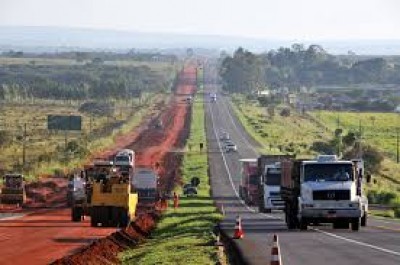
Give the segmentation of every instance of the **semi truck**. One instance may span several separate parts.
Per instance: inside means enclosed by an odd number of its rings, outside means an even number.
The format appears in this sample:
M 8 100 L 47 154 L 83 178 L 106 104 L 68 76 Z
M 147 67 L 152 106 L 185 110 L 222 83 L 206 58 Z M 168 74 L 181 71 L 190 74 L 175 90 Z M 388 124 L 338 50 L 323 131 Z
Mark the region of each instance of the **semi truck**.
M 282 199 L 280 194 L 281 174 L 281 169 L 280 162 L 286 160 L 294 158 L 294 156 L 288 155 L 261 155 L 257 161 L 259 181 L 259 194 L 258 207 L 260 212 L 268 213 L 274 210 L 282 210 L 284 207 L 284 203 Z
M 281 195 L 285 205 L 285 221 L 289 229 L 295 229 L 306 230 L 310 224 L 328 223 L 332 223 L 334 228 L 348 228 L 351 223 L 351 230 L 358 231 L 361 226 L 366 226 L 368 207 L 368 201 L 362 194 L 362 187 L 363 171 L 358 161 L 344 160 L 340 160 L 334 155 L 320 155 L 314 160 L 303 160 L 299 159 L 286 161 L 281 162 L 282 175 L 281 184 Z
M 258 170 L 257 163 L 257 158 L 249 158 L 247 159 L 240 159 L 241 169 L 241 182 L 239 188 L 239 195 L 241 199 L 245 201 L 246 204 L 252 205 L 256 205 L 258 200 L 258 195 L 259 177 L 257 174 Z

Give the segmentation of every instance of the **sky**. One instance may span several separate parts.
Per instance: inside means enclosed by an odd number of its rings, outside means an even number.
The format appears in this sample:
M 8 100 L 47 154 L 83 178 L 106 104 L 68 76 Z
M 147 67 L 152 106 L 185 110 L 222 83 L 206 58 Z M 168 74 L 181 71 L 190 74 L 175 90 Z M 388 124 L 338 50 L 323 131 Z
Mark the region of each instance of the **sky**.
M 248 37 L 264 39 L 295 40 L 345 40 L 380 39 L 400 40 L 400 1 L 396 0 L 223 0 L 83 0 L 0 0 L 0 26 L 48 26 L 105 29 L 147 32 L 165 32 Z

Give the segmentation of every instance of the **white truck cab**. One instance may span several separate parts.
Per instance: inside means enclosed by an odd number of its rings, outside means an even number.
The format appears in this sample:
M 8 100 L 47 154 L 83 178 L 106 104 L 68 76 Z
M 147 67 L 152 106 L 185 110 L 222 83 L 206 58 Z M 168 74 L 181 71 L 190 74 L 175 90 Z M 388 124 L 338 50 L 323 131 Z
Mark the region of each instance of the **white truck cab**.
M 275 164 L 267 165 L 265 169 L 265 173 L 263 175 L 262 181 L 262 185 L 264 185 L 263 193 L 264 212 L 270 212 L 273 210 L 280 210 L 284 209 L 284 203 L 282 199 L 280 194 L 281 174 L 281 169 L 280 162 L 276 162 Z
M 299 160 L 286 164 L 283 169 L 281 190 L 285 201 L 286 222 L 289 228 L 294 228 L 307 229 L 307 225 L 311 224 L 326 223 L 332 223 L 335 228 L 349 228 L 350 223 L 352 230 L 358 231 L 360 226 L 365 226 L 367 217 L 368 207 L 368 201 L 362 194 L 362 176 L 363 172 L 362 168 L 357 161 L 345 160 L 338 160 L 336 156 L 329 156 L 323 155 L 314 160 Z

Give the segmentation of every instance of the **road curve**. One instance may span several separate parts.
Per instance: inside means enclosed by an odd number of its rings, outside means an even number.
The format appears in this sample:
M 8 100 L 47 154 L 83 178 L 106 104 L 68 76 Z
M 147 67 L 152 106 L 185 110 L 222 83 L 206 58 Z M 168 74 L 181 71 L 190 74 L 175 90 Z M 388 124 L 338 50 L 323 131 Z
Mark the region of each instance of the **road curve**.
M 227 97 L 219 96 L 216 103 L 212 103 L 205 97 L 206 126 L 208 143 L 212 192 L 217 204 L 226 213 L 221 226 L 228 234 L 232 236 L 236 216 L 240 215 L 242 219 L 245 235 L 244 239 L 235 241 L 238 247 L 243 254 L 246 262 L 250 264 L 266 264 L 270 259 L 271 243 L 273 234 L 277 234 L 279 238 L 283 264 L 290 265 L 313 264 L 322 264 L 326 265 L 341 264 L 364 265 L 371 264 L 400 264 L 400 222 L 385 219 L 369 218 L 368 227 L 362 228 L 358 233 L 350 230 L 335 230 L 328 226 L 310 227 L 309 231 L 288 231 L 283 220 L 283 213 L 278 211 L 270 214 L 264 214 L 258 213 L 257 209 L 246 205 L 239 199 L 238 192 L 240 177 L 240 166 L 238 162 L 239 158 L 249 158 L 257 156 L 257 143 L 248 135 L 235 116 Z M 227 131 L 238 147 L 238 153 L 222 153 L 217 135 L 220 129 Z M 206 91 L 217 91 L 218 87 L 209 83 L 206 87 Z M 215 70 L 207 69 L 206 74 L 215 75 Z

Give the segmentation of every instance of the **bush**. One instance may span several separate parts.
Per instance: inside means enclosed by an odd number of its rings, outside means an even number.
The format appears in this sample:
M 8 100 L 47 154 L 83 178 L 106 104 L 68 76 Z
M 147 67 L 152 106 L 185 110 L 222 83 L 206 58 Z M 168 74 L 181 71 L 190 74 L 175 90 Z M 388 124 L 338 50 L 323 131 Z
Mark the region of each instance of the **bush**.
M 321 154 L 334 154 L 334 149 L 330 143 L 328 143 L 321 141 L 316 141 L 315 143 L 314 141 L 310 148 L 310 150 L 314 151 Z
M 371 173 L 371 174 L 378 173 L 381 167 L 381 163 L 384 159 L 384 155 L 376 148 L 372 146 L 368 145 L 362 145 L 361 149 L 362 149 L 363 158 L 366 172 Z M 359 145 L 355 145 L 354 147 L 344 154 L 344 158 L 347 159 L 352 159 L 358 156 L 359 150 Z
M 284 108 L 280 113 L 281 116 L 284 117 L 289 117 L 290 115 L 290 109 L 288 108 Z
M 374 204 L 385 204 L 387 205 L 391 203 L 397 196 L 395 192 L 380 190 L 370 190 L 367 195 L 369 203 Z
M 3 130 L 4 131 L 0 131 L 0 146 L 3 146 L 7 144 L 10 140 L 10 136 L 8 132 Z
M 111 104 L 103 102 L 85 102 L 80 106 L 79 111 L 82 112 L 88 113 L 93 115 L 104 116 L 108 116 L 113 114 L 113 109 L 111 105 Z

